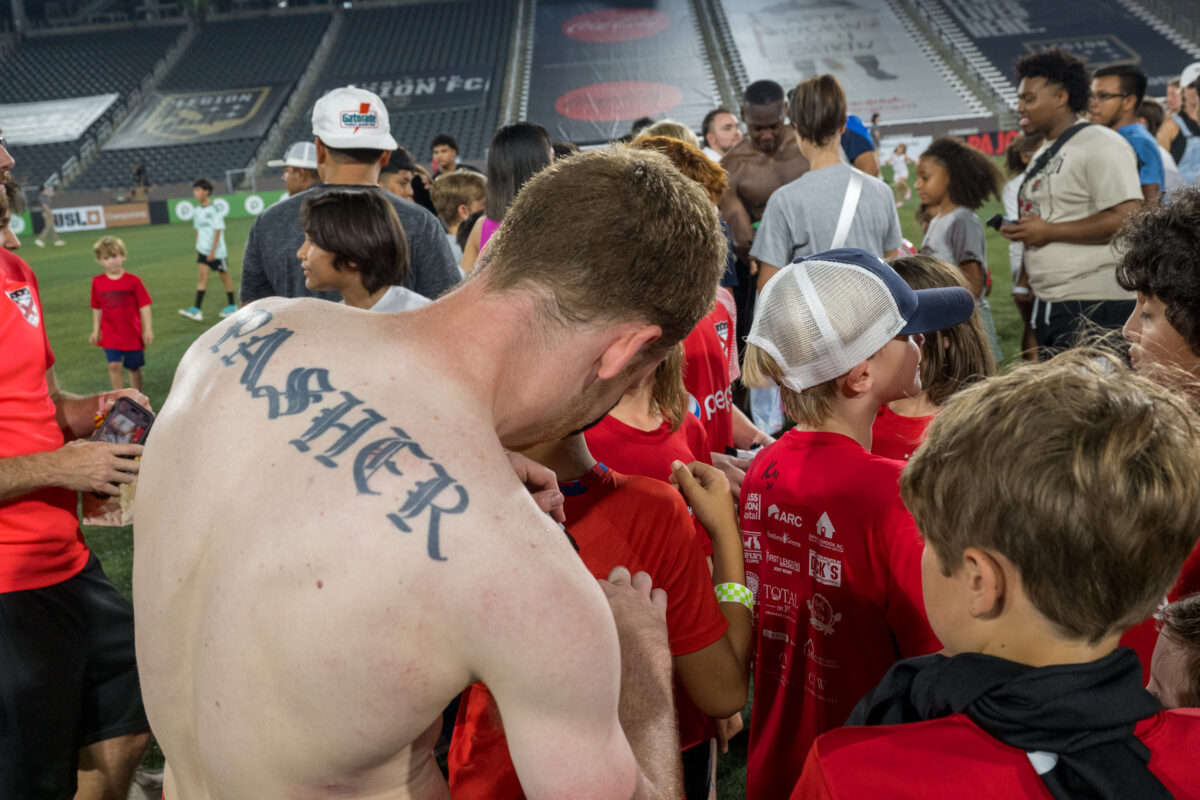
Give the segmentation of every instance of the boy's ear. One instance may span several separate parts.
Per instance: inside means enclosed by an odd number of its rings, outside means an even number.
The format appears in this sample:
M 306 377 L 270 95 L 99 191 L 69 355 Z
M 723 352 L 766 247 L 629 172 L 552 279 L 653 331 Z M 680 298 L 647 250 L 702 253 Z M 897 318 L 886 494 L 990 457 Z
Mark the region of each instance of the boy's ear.
M 974 618 L 982 620 L 994 619 L 1002 613 L 1005 607 L 1007 587 L 1007 575 L 1004 567 L 995 556 L 979 548 L 969 547 L 963 551 L 960 567 L 969 597 L 969 613 Z
M 469 207 L 465 204 L 460 204 L 457 208 L 457 214 L 460 222 L 465 221 L 470 215 Z
M 873 384 L 873 374 L 869 360 L 860 363 L 853 367 L 841 380 L 842 393 L 849 398 L 862 394 L 870 390 Z

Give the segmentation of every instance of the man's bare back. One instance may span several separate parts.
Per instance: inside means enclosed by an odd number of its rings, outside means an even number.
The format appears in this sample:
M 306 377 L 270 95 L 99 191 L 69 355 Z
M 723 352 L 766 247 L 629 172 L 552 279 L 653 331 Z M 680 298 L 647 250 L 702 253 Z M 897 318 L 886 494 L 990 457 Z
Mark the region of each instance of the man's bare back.
M 441 710 L 466 684 L 483 679 L 530 719 L 515 724 L 568 739 L 532 695 L 553 674 L 577 670 L 564 687 L 588 705 L 616 701 L 616 632 L 603 597 L 558 528 L 537 508 L 513 473 L 504 450 L 452 370 L 415 344 L 423 312 L 397 316 L 370 314 L 315 300 L 268 300 L 253 304 L 200 337 L 186 355 L 146 449 L 136 528 L 135 588 L 139 665 L 149 717 L 167 759 L 166 798 L 447 797 L 447 790 L 431 754 Z M 575 661 L 613 665 L 608 685 L 593 686 Z M 530 796 L 553 789 L 533 781 Z M 543 612 L 566 601 L 567 613 Z M 530 754 L 513 752 L 519 768 Z

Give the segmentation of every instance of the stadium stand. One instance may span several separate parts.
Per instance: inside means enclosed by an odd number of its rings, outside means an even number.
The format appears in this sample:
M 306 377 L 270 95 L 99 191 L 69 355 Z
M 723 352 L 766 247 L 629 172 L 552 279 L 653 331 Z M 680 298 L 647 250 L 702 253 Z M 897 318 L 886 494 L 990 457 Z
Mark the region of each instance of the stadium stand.
M 342 30 L 311 98 L 291 126 L 284 140 L 288 142 L 312 139 L 311 110 L 317 98 L 330 89 L 353 83 L 378 93 L 388 106 L 394 137 L 424 163 L 429 161 L 429 141 L 438 133 L 447 132 L 457 137 L 460 158 L 482 158 L 499 120 L 500 103 L 513 21 L 512 0 L 470 0 L 347 10 Z
M 742 89 L 754 80 L 769 78 L 789 87 L 814 74 L 831 73 L 838 77 L 846 91 L 851 113 L 866 119 L 878 111 L 888 124 L 937 121 L 966 121 L 988 117 L 989 109 L 953 71 L 896 0 L 859 0 L 852 4 L 831 4 L 820 7 L 765 0 L 722 0 L 724 15 L 736 47 L 733 71 Z
M 1158 18 L 1169 26 L 1169 30 L 1193 43 L 1200 41 L 1200 0 L 1142 0 L 1141 5 L 1145 7 L 1146 11 Z
M 1144 6 L 1130 0 L 1057 0 L 1051 3 L 1028 0 L 998 0 L 986 5 L 964 0 L 914 0 L 924 16 L 980 70 L 989 76 L 989 82 L 1007 97 L 1011 107 L 1016 108 L 1016 89 L 1011 80 L 1016 57 L 1058 45 L 1084 58 L 1093 69 L 1116 63 L 1138 62 L 1149 76 L 1149 94 L 1163 95 L 1167 82 L 1191 62 L 1200 59 L 1200 47 L 1182 36 Z
M 327 12 L 232 19 L 206 23 L 178 63 L 158 86 L 161 93 L 210 92 L 274 85 L 285 95 L 303 70 L 331 20 Z M 247 138 L 124 149 L 103 149 L 71 187 L 80 189 L 117 188 L 128 186 L 131 162 L 140 161 L 155 184 L 189 181 L 203 175 L 221 180 L 228 169 L 244 169 L 252 159 L 262 136 Z
M 136 91 L 185 30 L 182 23 L 134 28 L 110 29 L 83 33 L 43 34 L 27 37 L 0 62 L 0 104 L 25 103 L 115 93 L 120 97 L 76 140 L 46 144 L 14 144 L 16 167 L 14 174 L 23 184 L 35 186 L 59 169 L 66 160 L 79 151 L 81 143 L 95 135 Z M 95 69 L 102 62 L 105 69 Z

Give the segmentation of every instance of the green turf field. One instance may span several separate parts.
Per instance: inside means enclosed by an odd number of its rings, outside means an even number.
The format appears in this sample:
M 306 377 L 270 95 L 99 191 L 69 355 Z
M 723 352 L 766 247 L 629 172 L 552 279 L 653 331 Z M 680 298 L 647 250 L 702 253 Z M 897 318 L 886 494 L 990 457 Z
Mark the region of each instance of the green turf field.
M 153 299 L 154 344 L 146 349 L 145 392 L 157 410 L 168 392 L 177 363 L 198 334 L 219 321 L 216 314 L 226 304 L 218 278 L 211 276 L 204 307 L 205 321 L 200 324 L 180 316 L 177 310 L 193 304 L 196 273 L 192 228 L 184 224 L 110 230 L 124 240 L 128 255 L 126 269 L 141 277 Z M 63 234 L 67 246 L 37 248 L 29 235 L 20 253 L 37 273 L 51 343 L 56 355 L 59 384 L 67 391 L 85 394 L 109 389 L 103 350 L 87 342 L 92 323 L 89 296 L 91 277 L 102 271 L 92 257 L 91 249 L 101 232 Z M 1011 301 L 1007 241 L 988 229 L 988 260 L 993 276 L 992 309 L 1004 353 L 1010 362 L 1018 348 L 1022 324 Z M 129 528 L 84 528 L 85 536 L 115 585 L 128 596 L 131 592 L 132 534 Z M 718 788 L 720 797 L 738 800 L 743 796 L 745 765 L 745 733 L 732 744 L 730 754 L 720 759 Z M 242 252 L 252 219 L 231 219 L 227 231 L 230 268 L 236 289 L 239 282 Z M 904 237 L 919 245 L 922 233 L 912 216 L 918 204 L 915 195 L 899 212 Z M 980 210 L 983 220 L 1002 210 L 997 200 Z M 160 767 L 162 757 L 153 750 L 147 764 Z

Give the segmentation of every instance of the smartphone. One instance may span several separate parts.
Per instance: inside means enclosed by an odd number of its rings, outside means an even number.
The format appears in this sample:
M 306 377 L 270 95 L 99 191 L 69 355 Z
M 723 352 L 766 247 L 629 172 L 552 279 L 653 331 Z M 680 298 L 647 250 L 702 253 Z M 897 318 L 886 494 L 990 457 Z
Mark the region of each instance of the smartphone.
M 92 441 L 126 444 L 143 444 L 155 418 L 154 414 L 124 395 L 118 399 L 102 423 L 92 435 Z
M 1016 224 L 1017 221 L 998 213 L 987 220 L 986 225 L 997 231 L 999 231 L 1002 225 L 1011 224 Z

